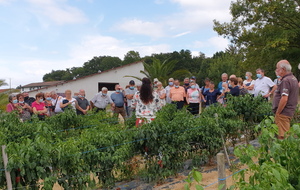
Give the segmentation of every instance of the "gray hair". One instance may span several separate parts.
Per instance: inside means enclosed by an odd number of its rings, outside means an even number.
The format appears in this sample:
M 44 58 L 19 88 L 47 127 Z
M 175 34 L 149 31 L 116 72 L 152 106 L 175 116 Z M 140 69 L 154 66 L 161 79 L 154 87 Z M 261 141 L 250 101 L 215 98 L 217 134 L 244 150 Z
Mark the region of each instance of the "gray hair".
M 264 69 L 259 68 L 255 70 L 257 71 L 255 72 L 260 71 L 264 73 L 265 72 Z
M 227 73 L 223 73 L 221 76 L 221 77 L 226 75 L 228 78 L 228 74 Z
M 50 94 L 53 95 L 58 94 L 54 91 L 51 91 Z
M 183 79 L 185 80 L 189 80 L 188 76 L 187 78 Z
M 174 81 L 174 78 L 169 78 L 169 82 L 170 80 Z
M 246 75 L 252 76 L 252 73 L 250 72 L 246 72 Z
M 135 85 L 138 86 L 140 87 L 142 84 L 143 83 L 139 82 Z M 159 82 L 158 80 L 157 85 Z
M 284 68 L 287 72 L 291 72 L 292 68 L 292 67 L 288 61 L 286 60 L 282 60 L 278 63 L 280 68 Z
M 105 87 L 102 87 L 101 91 L 107 91 L 109 90 Z
M 10 94 L 8 98 L 9 102 L 12 102 L 12 99 L 17 96 L 14 94 Z
M 158 80 L 157 85 L 161 85 L 163 84 L 159 81 Z

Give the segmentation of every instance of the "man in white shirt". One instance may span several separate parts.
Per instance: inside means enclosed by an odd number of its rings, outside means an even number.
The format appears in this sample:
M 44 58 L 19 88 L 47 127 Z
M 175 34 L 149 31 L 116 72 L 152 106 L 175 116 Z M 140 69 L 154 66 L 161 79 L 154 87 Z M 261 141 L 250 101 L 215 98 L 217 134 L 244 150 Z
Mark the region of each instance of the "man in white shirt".
M 52 105 L 56 107 L 55 108 L 54 112 L 57 113 L 63 112 L 64 111 L 60 108 L 60 104 L 62 97 L 58 95 L 57 94 L 55 91 L 51 91 L 50 93 L 52 98 Z
M 134 95 L 137 91 L 137 87 L 136 89 L 134 80 L 131 80 L 129 83 L 129 88 L 125 89 L 125 96 L 127 100 L 128 112 L 127 118 L 128 116 L 128 118 L 132 117 L 133 112 L 135 111 L 134 107 L 132 107 L 132 102 Z
M 108 93 L 108 89 L 105 87 L 103 87 L 100 92 L 95 95 L 90 102 L 91 102 L 92 107 L 96 107 L 96 113 L 100 111 L 101 109 L 101 111 L 105 111 L 108 104 L 111 104 L 113 108 L 114 106 L 114 104 L 110 97 L 107 93 Z
M 255 81 L 254 86 L 254 96 L 262 95 L 264 98 L 268 99 L 273 92 L 275 91 L 277 87 L 273 81 L 268 77 L 264 76 L 264 70 L 259 68 L 259 69 L 256 70 L 257 78 Z M 273 89 L 270 91 L 271 87 Z

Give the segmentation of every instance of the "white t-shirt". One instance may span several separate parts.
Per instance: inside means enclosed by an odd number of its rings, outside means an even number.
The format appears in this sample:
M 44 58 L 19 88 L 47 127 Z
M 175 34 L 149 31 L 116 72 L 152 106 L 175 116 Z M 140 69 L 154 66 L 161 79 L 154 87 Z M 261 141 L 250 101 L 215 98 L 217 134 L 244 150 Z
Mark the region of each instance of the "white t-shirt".
M 243 83 L 245 86 L 250 86 L 255 84 L 255 80 L 253 80 L 250 82 L 246 80 L 244 80 Z M 255 93 L 255 89 L 253 88 L 252 90 L 248 90 L 249 95 L 250 94 L 254 94 Z
M 76 109 L 76 99 L 74 98 L 72 98 L 71 102 L 73 103 L 71 105 L 74 110 Z M 62 98 L 61 101 L 62 104 L 64 99 L 65 101 L 66 99 L 66 98 Z
M 166 93 L 166 103 L 171 103 L 172 101 L 170 97 L 170 89 L 174 86 L 169 86 L 169 85 L 165 87 Z
M 60 96 L 58 96 L 57 99 L 52 99 L 52 103 L 55 107 L 55 108 L 54 112 L 56 113 L 63 112 L 61 108 L 60 109 L 60 105 L 62 97 Z
M 268 77 L 265 76 L 260 79 L 256 79 L 255 81 L 254 90 L 254 96 L 257 96 L 261 94 L 263 96 L 269 93 L 271 87 L 272 87 L 276 84 Z

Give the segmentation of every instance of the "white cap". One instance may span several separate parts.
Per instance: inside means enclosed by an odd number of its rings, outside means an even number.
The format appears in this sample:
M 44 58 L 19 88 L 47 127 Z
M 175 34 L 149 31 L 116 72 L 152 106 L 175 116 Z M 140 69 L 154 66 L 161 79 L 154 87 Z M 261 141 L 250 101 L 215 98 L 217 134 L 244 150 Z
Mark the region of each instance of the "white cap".
M 154 82 L 158 82 L 159 80 L 156 78 L 154 78 Z

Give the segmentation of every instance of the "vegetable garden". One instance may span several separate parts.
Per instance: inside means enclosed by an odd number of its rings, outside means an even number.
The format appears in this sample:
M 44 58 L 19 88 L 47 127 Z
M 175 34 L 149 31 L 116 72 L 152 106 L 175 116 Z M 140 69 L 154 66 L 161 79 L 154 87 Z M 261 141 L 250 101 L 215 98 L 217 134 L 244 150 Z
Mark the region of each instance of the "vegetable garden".
M 198 117 L 192 115 L 185 109 L 177 111 L 173 105 L 167 105 L 159 113 L 154 121 L 139 128 L 134 127 L 135 118 L 129 119 L 123 124 L 119 124 L 118 120 L 107 113 L 90 113 L 85 116 L 77 116 L 74 112 L 70 111 L 48 118 L 44 121 L 39 121 L 36 117 L 30 122 L 21 122 L 14 114 L 0 113 L 0 141 L 2 145 L 7 145 L 6 151 L 8 155 L 8 165 L 7 170 L 11 172 L 13 187 L 36 189 L 52 189 L 54 184 L 57 183 L 66 189 L 79 189 L 112 188 L 117 181 L 137 178 L 147 181 L 161 181 L 170 176 L 174 176 L 182 169 L 184 161 L 192 158 L 194 166 L 199 166 L 209 161 L 223 148 L 224 139 L 229 141 L 234 145 L 243 134 L 245 141 L 255 138 L 261 130 L 255 130 L 256 125 L 272 112 L 270 103 L 264 101 L 262 97 L 254 98 L 248 95 L 243 97 L 235 97 L 229 98 L 226 107 L 220 106 L 212 106 L 207 109 Z M 1 156 L 0 161 L 0 188 L 6 188 L 5 172 Z

